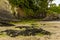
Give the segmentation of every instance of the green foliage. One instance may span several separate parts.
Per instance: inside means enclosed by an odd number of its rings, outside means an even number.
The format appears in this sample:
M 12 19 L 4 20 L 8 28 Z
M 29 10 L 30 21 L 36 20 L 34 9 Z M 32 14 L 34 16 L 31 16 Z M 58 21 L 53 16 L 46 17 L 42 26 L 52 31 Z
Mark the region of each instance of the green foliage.
M 60 6 L 56 6 L 56 4 L 51 4 L 49 10 L 57 13 L 60 13 Z
M 9 0 L 9 3 L 13 6 L 19 7 L 22 8 L 25 12 L 27 16 L 33 16 L 37 17 L 35 16 L 40 17 L 41 12 L 44 16 L 46 14 L 48 7 L 48 1 L 51 2 L 49 1 L 53 1 L 51 0 Z

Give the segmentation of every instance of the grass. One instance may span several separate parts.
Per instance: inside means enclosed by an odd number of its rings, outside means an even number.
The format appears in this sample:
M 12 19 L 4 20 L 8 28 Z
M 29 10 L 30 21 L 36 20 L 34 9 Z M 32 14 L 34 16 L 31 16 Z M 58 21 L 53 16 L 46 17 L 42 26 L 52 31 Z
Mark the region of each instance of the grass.
M 12 23 L 16 23 L 14 24 L 20 23 L 24 23 L 22 24 L 29 23 L 34 23 L 38 21 L 40 21 L 40 19 L 23 19 L 18 22 L 10 22 Z
M 38 26 L 42 25 L 40 23 L 36 23 L 41 21 L 38 19 L 24 19 L 26 20 L 22 20 L 18 22 L 10 22 L 10 23 L 14 24 L 18 24 L 22 25 L 20 24 L 25 25 L 30 25 L 31 27 L 31 24 L 36 24 Z
M 2 34 L 1 36 L 0 34 L 0 37 L 6 37 L 7 35 L 6 34 Z
M 2 33 L 0 36 L 1 37 L 6 37 L 7 36 L 6 33 Z
M 38 33 L 37 32 L 36 36 L 44 36 L 44 34 Z

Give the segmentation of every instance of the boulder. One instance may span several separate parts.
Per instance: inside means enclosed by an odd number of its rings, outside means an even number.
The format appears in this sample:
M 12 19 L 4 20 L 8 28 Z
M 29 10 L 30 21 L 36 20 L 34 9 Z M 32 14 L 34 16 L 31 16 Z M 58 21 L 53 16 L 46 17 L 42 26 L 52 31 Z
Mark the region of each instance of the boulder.
M 16 18 L 14 17 L 11 9 L 11 5 L 9 4 L 8 0 L 0 0 L 0 19 L 5 20 L 11 20 Z

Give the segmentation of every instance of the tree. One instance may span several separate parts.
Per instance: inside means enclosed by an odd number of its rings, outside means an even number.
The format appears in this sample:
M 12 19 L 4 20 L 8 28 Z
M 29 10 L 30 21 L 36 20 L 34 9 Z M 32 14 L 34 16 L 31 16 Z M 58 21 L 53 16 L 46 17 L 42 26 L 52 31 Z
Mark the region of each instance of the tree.
M 56 4 L 54 3 L 49 5 L 51 6 L 49 7 L 56 7 Z
M 52 0 L 9 0 L 9 3 L 13 6 L 19 7 L 23 9 L 25 12 L 27 16 L 37 18 L 41 18 L 39 17 L 43 18 L 47 16 L 46 15 L 48 8 L 48 3 L 54 1 Z
M 52 3 L 49 9 L 51 11 L 58 13 L 60 13 L 60 6 L 58 6 L 54 3 L 53 5 Z

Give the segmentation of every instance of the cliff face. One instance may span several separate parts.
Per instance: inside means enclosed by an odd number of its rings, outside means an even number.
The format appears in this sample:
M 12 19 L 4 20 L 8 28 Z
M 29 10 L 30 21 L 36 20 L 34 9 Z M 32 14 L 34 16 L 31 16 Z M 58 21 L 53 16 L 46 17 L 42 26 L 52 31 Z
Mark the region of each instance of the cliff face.
M 11 6 L 7 0 L 0 0 L 0 19 L 8 19 L 6 20 L 11 19 L 15 18 L 14 17 L 11 12 Z
M 0 9 L 5 9 L 3 10 L 11 11 L 11 6 L 7 0 L 0 0 Z

